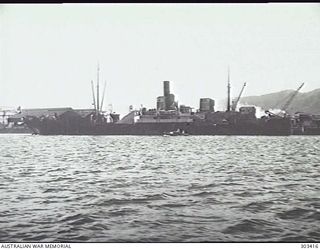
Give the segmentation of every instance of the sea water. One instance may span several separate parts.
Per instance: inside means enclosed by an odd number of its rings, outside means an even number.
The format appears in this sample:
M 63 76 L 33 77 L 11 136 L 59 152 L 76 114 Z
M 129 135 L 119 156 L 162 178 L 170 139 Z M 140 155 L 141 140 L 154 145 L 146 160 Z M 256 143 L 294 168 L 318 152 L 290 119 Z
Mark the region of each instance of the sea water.
M 186 136 L 182 137 L 140 136 L 42 136 L 3 134 L 0 138 L 0 242 L 7 242 L 235 242 L 277 241 L 286 242 L 311 242 L 320 240 L 320 137 L 314 136 L 265 137 L 245 136 Z

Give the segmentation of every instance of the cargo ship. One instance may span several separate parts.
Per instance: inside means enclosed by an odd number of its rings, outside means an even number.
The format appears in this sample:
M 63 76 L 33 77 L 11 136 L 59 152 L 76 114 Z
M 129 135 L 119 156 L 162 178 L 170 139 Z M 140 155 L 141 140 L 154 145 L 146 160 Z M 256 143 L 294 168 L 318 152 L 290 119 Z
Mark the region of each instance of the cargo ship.
M 230 78 L 228 72 L 228 94 L 227 107 L 226 111 L 215 111 L 215 103 L 213 99 L 209 98 L 200 98 L 199 110 L 193 111 L 190 106 L 180 105 L 175 100 L 174 94 L 170 93 L 170 81 L 163 81 L 163 95 L 157 98 L 156 108 L 150 109 L 142 108 L 138 110 L 131 109 L 127 115 L 120 119 L 120 115 L 113 112 L 106 113 L 102 111 L 103 101 L 99 103 L 99 77 L 97 77 L 97 90 L 95 96 L 93 83 L 92 81 L 93 108 L 91 112 L 87 112 L 84 116 L 75 110 L 71 109 L 61 114 L 56 114 L 39 117 L 31 116 L 27 116 L 23 118 L 25 123 L 35 134 L 46 135 L 162 135 L 167 134 L 173 131 L 183 131 L 189 135 L 257 135 L 286 136 L 292 134 L 291 118 L 287 117 L 283 117 L 268 115 L 258 118 L 256 116 L 256 108 L 253 106 L 240 107 L 237 112 L 236 108 L 245 85 L 243 87 L 238 98 L 231 103 L 230 100 Z

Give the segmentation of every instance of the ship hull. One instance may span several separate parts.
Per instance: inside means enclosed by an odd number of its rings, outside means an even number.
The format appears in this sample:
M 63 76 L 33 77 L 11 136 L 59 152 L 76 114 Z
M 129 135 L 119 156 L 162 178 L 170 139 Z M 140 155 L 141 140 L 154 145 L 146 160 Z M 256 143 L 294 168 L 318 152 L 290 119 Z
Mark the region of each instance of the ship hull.
M 31 130 L 27 128 L 21 127 L 23 128 L 4 128 L 0 129 L 0 134 L 27 134 L 31 133 Z
M 309 127 L 303 127 L 305 128 L 300 127 L 298 128 L 294 128 L 293 131 L 293 135 L 320 135 L 320 127 L 315 128 Z
M 95 124 L 95 125 L 88 122 L 82 121 L 63 120 L 59 121 L 55 120 L 45 120 L 41 121 L 36 119 L 25 123 L 36 133 L 43 135 L 162 135 L 170 131 L 183 130 L 190 135 L 265 135 L 286 136 L 291 134 L 290 119 L 277 119 L 266 121 L 257 119 L 255 122 L 250 122 L 234 124 L 215 124 L 207 122 L 197 122 L 189 123 L 185 122 L 155 123 L 146 123 L 124 124 L 113 123 Z

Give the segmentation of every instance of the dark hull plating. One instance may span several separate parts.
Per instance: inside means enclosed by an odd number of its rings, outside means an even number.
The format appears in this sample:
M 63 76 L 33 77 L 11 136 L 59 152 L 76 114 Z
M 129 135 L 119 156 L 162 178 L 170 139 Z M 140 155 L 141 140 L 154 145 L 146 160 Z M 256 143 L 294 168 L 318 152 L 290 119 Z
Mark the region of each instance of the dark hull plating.
M 127 124 L 107 123 L 94 125 L 88 122 L 71 120 L 43 120 L 33 119 L 35 120 L 26 122 L 29 127 L 36 133 L 43 135 L 162 135 L 167 132 L 174 131 L 178 129 L 183 130 L 190 135 L 271 135 L 284 136 L 292 134 L 291 133 L 290 119 L 278 119 L 262 120 L 258 119 L 253 122 L 245 122 L 234 124 L 222 124 L 218 125 L 203 121 L 204 122 L 182 123 L 143 123 Z
M 293 129 L 293 135 L 320 135 L 320 128 L 311 128 L 305 127 L 307 128 L 297 128 Z

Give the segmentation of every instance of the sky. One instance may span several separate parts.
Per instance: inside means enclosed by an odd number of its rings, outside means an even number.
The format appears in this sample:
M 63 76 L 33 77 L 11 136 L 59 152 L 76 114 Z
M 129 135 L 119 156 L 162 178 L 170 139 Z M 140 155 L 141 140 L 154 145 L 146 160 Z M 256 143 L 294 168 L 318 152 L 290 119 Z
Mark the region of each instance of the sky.
M 303 93 L 320 87 L 320 4 L 315 3 L 303 4 L 219 4 L 56 4 L 0 5 L 0 107 L 44 108 L 57 107 L 92 108 L 91 79 L 96 83 L 98 61 L 100 65 L 100 75 L 101 93 L 105 80 L 107 84 L 104 107 L 107 111 L 112 103 L 113 111 L 123 114 L 127 114 L 129 105 L 139 108 L 141 104 L 148 108 L 156 108 L 156 97 L 163 95 L 163 80 L 171 81 L 171 89 L 179 103 L 199 108 L 199 98 L 208 97 L 215 99 L 217 103 L 227 95 L 227 73 L 230 66 L 231 92 L 234 97 L 238 95 L 244 82 L 248 82 L 243 94 L 245 96 L 266 94 L 287 89 L 295 89 L 304 81 Z M 217 109 L 226 109 L 218 106 Z

